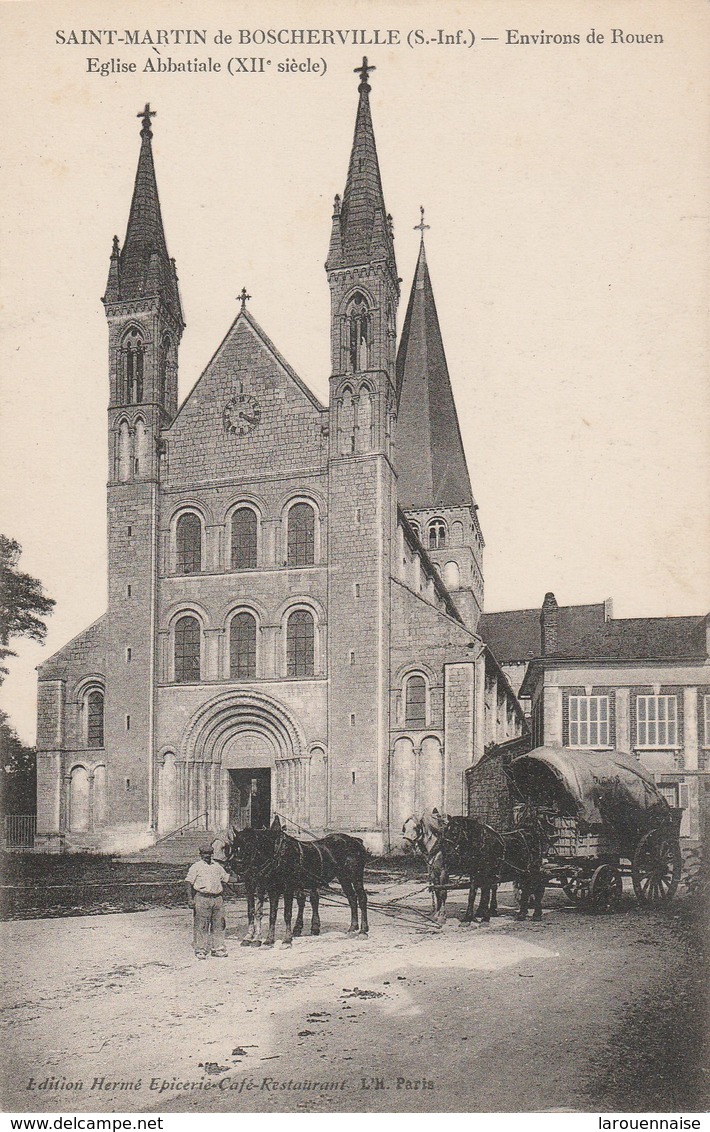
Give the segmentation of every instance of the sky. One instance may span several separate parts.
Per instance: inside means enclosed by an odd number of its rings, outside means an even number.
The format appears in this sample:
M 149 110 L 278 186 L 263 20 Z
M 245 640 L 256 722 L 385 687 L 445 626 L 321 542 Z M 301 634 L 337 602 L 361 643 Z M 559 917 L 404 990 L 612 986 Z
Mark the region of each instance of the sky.
M 34 741 L 37 665 L 103 613 L 106 601 L 107 334 L 102 304 L 113 234 L 124 237 L 140 141 L 137 114 L 148 100 L 154 108 L 154 156 L 169 252 L 176 260 L 187 327 L 180 350 L 180 396 L 187 395 L 235 318 L 242 285 L 251 293 L 250 311 L 302 379 L 326 401 L 329 364 L 329 294 L 324 270 L 333 198 L 344 186 L 357 102 L 357 67 L 365 50 L 373 65 L 371 103 L 387 209 L 393 214 L 401 284 L 400 330 L 418 251 L 419 205 L 425 206 L 427 257 L 485 545 L 486 610 L 539 607 L 548 589 L 564 604 L 612 599 L 617 617 L 703 614 L 710 609 L 710 395 L 707 377 L 708 305 L 708 8 L 703 3 L 508 3 L 276 3 L 57 3 L 2 5 L 4 138 L 0 352 L 0 530 L 23 544 L 22 568 L 39 577 L 56 603 L 45 646 L 19 641 L 0 700 L 24 741 Z M 209 46 L 85 46 L 57 42 L 71 30 L 163 29 L 205 29 Z M 214 44 L 215 34 L 270 29 L 335 30 L 333 46 Z M 146 73 L 146 60 L 220 60 L 221 73 Z M 401 42 L 385 46 L 337 42 L 337 32 L 354 29 L 396 31 Z M 103 76 L 89 70 L 89 60 L 135 62 L 137 71 Z M 227 60 L 239 57 L 269 60 L 262 72 L 228 74 Z M 539 42 L 541 34 L 579 36 L 580 44 Z M 279 73 L 288 58 L 322 70 Z M 662 36 L 663 42 L 625 42 L 628 34 Z

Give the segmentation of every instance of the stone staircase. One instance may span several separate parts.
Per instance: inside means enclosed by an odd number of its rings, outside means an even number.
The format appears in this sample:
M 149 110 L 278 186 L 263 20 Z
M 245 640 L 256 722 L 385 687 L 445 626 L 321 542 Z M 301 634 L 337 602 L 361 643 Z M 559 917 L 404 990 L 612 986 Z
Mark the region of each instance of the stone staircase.
M 186 829 L 174 833 L 159 841 L 155 844 L 123 858 L 124 860 L 148 863 L 153 862 L 167 864 L 177 864 L 186 866 L 198 859 L 200 846 L 210 842 L 215 835 L 209 831 L 201 830 Z

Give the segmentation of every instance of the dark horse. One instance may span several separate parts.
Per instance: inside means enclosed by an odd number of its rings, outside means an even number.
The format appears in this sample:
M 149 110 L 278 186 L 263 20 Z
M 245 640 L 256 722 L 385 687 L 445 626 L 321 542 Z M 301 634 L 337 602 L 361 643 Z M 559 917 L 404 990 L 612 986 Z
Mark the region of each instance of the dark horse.
M 288 947 L 294 937 L 302 934 L 306 892 L 305 888 L 291 889 L 287 904 L 285 882 L 276 867 L 275 856 L 281 832 L 280 820 L 276 817 L 270 829 L 254 829 L 238 830 L 233 826 L 224 834 L 218 835 L 213 841 L 213 855 L 215 860 L 232 868 L 241 878 L 246 891 L 248 924 L 247 933 L 242 942 L 243 946 L 273 946 L 280 896 L 284 895 L 286 933 L 284 943 Z M 311 935 L 320 934 L 320 921 L 318 911 L 319 898 L 317 889 L 308 885 L 312 910 Z M 262 940 L 262 920 L 264 900 L 269 895 L 269 927 L 266 939 Z M 298 910 L 295 925 L 291 925 L 292 902 L 295 894 Z
M 285 917 L 288 922 L 294 892 L 303 889 L 313 890 L 331 883 L 334 879 L 338 880 L 349 903 L 351 912 L 350 933 L 368 934 L 367 898 L 364 886 L 364 869 L 367 853 L 362 841 L 347 834 L 337 833 L 307 842 L 299 840 L 281 830 L 278 839 L 275 855 L 276 871 L 283 885 Z M 361 914 L 358 925 L 358 910 Z
M 546 818 L 531 806 L 524 806 L 518 814 L 516 828 L 509 832 L 501 834 L 473 817 L 446 817 L 436 811 L 408 819 L 403 826 L 403 839 L 424 854 L 428 863 L 430 880 L 435 896 L 437 921 L 444 922 L 448 878 L 452 870 L 466 873 L 470 879 L 468 905 L 463 921 L 470 922 L 475 918 L 487 923 L 497 910 L 496 893 L 498 884 L 514 880 L 519 887 L 521 896 L 517 919 L 526 919 L 531 897 L 534 905 L 533 920 L 541 920 L 545 880 L 542 868 L 543 855 L 551 837 L 551 830 Z M 478 887 L 481 893 L 478 910 L 474 913 L 475 898 Z

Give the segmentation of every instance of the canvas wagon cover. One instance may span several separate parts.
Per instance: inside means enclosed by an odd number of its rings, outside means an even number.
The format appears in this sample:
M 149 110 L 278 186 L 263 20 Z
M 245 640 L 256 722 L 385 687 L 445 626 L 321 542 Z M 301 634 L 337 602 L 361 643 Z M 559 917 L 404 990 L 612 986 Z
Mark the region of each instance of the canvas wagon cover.
M 609 822 L 611 808 L 617 814 L 625 809 L 636 814 L 658 808 L 667 809 L 668 804 L 655 785 L 654 780 L 632 755 L 621 752 L 575 751 L 564 748 L 542 747 L 517 758 L 511 763 L 511 774 L 523 794 L 531 796 L 530 787 L 541 775 L 534 773 L 542 765 L 555 777 L 557 787 L 562 786 L 567 797 L 574 805 L 576 816 L 591 825 Z

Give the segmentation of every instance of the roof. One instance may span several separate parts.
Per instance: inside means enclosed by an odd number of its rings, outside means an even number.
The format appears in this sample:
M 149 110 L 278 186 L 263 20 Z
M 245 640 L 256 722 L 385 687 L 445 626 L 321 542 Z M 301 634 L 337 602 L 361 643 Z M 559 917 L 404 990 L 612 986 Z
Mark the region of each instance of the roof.
M 488 613 L 482 615 L 479 624 L 479 632 L 502 664 L 528 661 L 541 655 L 541 610 L 537 608 Z M 561 651 L 576 655 L 582 641 L 590 640 L 603 629 L 605 617 L 604 603 L 590 605 L 558 606 L 558 646 Z
M 448 370 L 432 287 L 422 240 L 397 357 L 398 416 L 395 461 L 398 478 L 398 496 L 401 506 L 408 509 L 439 508 L 474 505 L 470 481 Z
M 107 288 L 104 301 L 108 303 L 138 299 L 158 293 L 177 322 L 183 322 L 174 262 L 168 255 L 161 213 L 151 144 L 152 134 L 150 119 L 153 114 L 146 105 L 141 132 L 141 145 L 126 235 L 121 251 L 115 238 Z
M 706 659 L 708 654 L 706 640 L 706 616 L 680 617 L 605 618 L 605 603 L 557 607 L 557 643 L 555 649 L 541 658 L 541 609 L 527 609 L 483 614 L 479 623 L 479 633 L 503 664 L 526 662 L 535 659 L 616 660 L 655 660 Z
M 559 747 L 541 747 L 514 759 L 510 765 L 512 775 L 524 796 L 532 796 L 537 772 L 541 766 L 559 782 L 575 805 L 577 816 L 594 825 L 603 822 L 608 814 L 608 805 L 612 795 L 615 803 L 643 810 L 666 805 L 665 800 L 658 790 L 651 775 L 632 755 L 617 751 L 577 751 Z
M 360 94 L 346 184 L 341 205 L 337 197 L 327 268 L 329 270 L 378 262 L 387 262 L 396 279 L 396 267 L 390 217 L 386 212 L 369 102 L 370 85 L 364 80 L 359 87 Z

